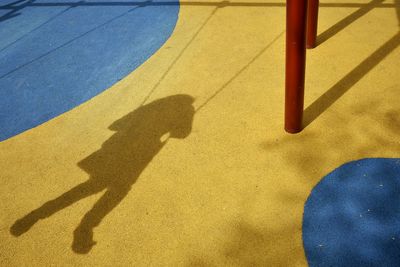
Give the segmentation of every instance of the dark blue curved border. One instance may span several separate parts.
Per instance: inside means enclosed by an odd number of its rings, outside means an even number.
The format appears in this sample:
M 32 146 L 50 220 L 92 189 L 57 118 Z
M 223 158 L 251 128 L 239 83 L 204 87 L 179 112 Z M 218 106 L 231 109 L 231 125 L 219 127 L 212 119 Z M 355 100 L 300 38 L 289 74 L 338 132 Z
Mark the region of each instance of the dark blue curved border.
M 321 180 L 312 191 L 305 205 L 303 221 L 303 241 L 307 259 L 310 266 L 400 266 L 400 159 L 374 158 L 365 159 L 348 163 L 335 170 Z
M 0 11 L 0 141 L 8 138 L 47 121 L 90 99 L 111 86 L 135 69 L 156 52 L 172 33 L 177 21 L 179 10 L 179 2 L 160 0 L 156 2 L 135 0 L 89 0 L 85 1 L 69 0 L 7 0 L 1 2 Z

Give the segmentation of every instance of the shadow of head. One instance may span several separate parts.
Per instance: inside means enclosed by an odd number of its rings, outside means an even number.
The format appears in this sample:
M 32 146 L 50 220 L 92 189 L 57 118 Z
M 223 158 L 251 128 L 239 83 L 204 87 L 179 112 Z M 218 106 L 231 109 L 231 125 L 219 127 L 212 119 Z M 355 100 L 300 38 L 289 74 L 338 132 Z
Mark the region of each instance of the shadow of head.
M 142 106 L 111 124 L 109 129 L 118 132 L 127 134 L 128 133 L 136 137 L 144 136 L 147 139 L 159 138 L 168 132 L 170 138 L 185 138 L 190 134 L 192 127 L 192 123 L 195 110 L 193 106 L 194 98 L 188 95 L 179 94 L 170 96 L 156 100 L 148 104 Z
M 188 95 L 172 95 L 141 106 L 113 123 L 109 127 L 109 129 L 116 132 L 102 144 L 101 148 L 90 155 L 78 163 L 78 166 L 90 175 L 92 179 L 98 180 L 96 184 L 109 187 L 116 187 L 115 186 L 127 188 L 133 183 L 147 165 L 162 148 L 170 138 L 177 138 L 181 139 L 185 138 L 191 133 L 193 118 L 195 111 L 193 106 L 194 98 Z

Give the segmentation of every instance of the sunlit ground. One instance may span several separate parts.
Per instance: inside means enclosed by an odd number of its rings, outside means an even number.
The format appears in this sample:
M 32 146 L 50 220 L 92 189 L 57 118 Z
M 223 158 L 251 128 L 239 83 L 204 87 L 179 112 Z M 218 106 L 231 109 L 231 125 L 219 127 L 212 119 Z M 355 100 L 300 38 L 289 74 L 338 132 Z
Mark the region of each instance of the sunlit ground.
M 0 262 L 2 266 L 240 266 L 307 266 L 302 234 L 304 206 L 314 187 L 327 175 L 345 163 L 366 158 L 400 158 L 400 81 L 400 67 L 399 1 L 321 1 L 318 47 L 308 51 L 305 104 L 305 129 L 297 135 L 286 134 L 283 129 L 285 18 L 285 1 L 182 1 L 176 26 L 172 34 L 163 46 L 134 71 L 99 95 L 61 115 L 0 143 Z M 376 225 L 376 233 L 383 235 L 380 227 L 394 223 L 388 215 Z M 351 214 L 344 211 L 327 209 L 333 216 Z M 397 201 L 395 192 L 388 203 Z M 352 181 L 337 185 L 346 188 Z

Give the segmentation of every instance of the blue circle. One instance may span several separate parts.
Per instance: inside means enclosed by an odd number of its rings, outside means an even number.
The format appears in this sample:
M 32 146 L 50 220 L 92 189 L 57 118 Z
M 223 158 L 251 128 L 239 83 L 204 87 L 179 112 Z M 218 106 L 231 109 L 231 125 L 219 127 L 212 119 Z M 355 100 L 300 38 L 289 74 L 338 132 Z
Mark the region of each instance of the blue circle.
M 400 159 L 375 158 L 350 162 L 343 165 L 322 179 L 320 183 L 315 186 L 305 204 L 303 220 L 303 241 L 307 259 L 310 266 L 400 266 Z
M 130 0 L 4 0 L 0 5 L 0 141 L 8 138 L 38 125 L 67 111 L 97 95 L 127 75 L 154 54 L 170 36 L 176 24 L 179 8 L 179 0 L 160 0 L 156 1 Z

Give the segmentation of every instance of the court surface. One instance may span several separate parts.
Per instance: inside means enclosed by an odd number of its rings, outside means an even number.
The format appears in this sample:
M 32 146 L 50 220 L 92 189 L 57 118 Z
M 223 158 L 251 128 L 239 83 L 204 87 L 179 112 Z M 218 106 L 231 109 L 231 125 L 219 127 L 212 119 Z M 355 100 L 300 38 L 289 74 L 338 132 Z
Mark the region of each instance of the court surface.
M 308 51 L 305 104 L 305 128 L 300 134 L 288 135 L 283 129 L 285 18 L 285 1 L 208 1 L 46 0 L 14 1 L 8 0 L 0 3 L 0 210 L 0 266 L 307 266 L 392 265 L 397 262 L 400 248 L 399 214 L 400 170 L 400 81 L 400 1 L 321 0 L 318 47 Z

